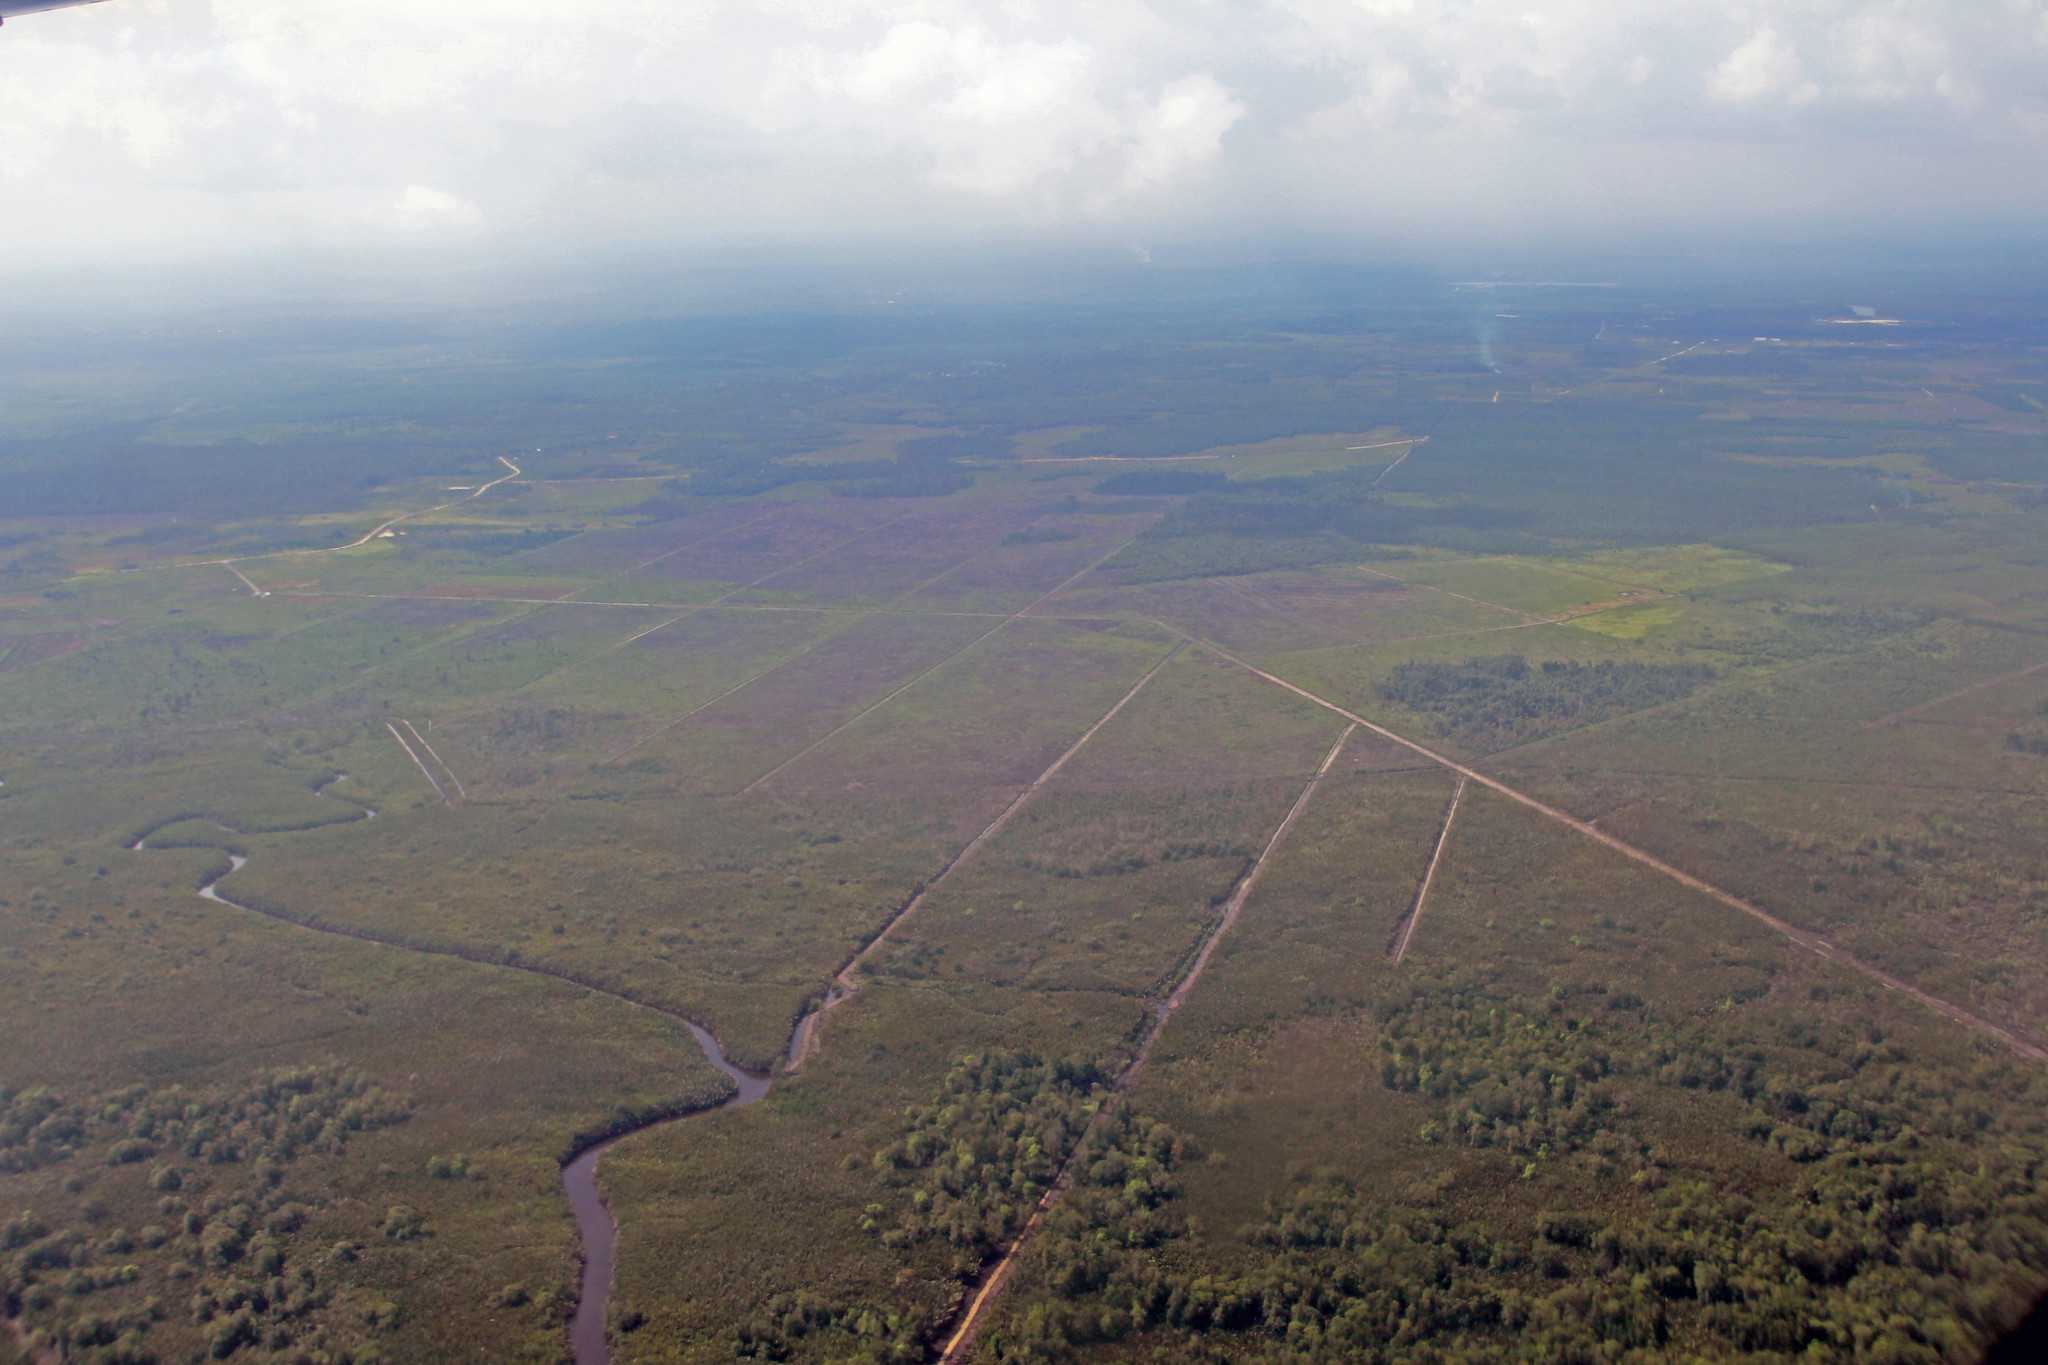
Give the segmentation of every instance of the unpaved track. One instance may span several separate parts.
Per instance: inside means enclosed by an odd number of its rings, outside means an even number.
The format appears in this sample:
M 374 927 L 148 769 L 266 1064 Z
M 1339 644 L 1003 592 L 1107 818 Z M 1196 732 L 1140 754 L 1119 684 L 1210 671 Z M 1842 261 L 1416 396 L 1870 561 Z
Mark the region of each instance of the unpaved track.
M 1017 1260 L 1046 1217 L 1071 1184 L 1071 1165 L 1114 1111 L 1115 1105 L 1140 1075 L 1160 1034 L 1200 979 L 1219 944 L 1235 925 L 1274 853 L 1280 847 L 1359 726 L 1356 722 L 1347 727 L 1307 782 L 1250 869 L 1243 875 L 1226 905 L 1225 912 L 1209 932 L 1193 962 L 1169 995 L 1155 1007 L 1151 1022 L 1135 1053 L 1113 1084 L 1111 1101 L 1103 1105 L 1072 1148 L 1069 1157 L 1011 1245 L 985 1274 L 941 1352 L 941 1365 L 951 1365 L 963 1359 L 974 1343 L 986 1313 L 1005 1288 Z
M 1311 631 L 1324 639 L 1343 640 L 1343 636 L 1328 626 L 1294 612 L 1274 601 L 1263 597 L 1234 578 L 1221 580 L 1227 589 L 1251 603 L 1257 609 Z
M 784 772 L 950 664 L 973 650 L 1016 621 L 1026 618 L 1039 607 L 1059 596 L 1120 554 L 1136 541 L 1133 537 L 1090 564 L 1027 606 L 1001 620 L 988 631 L 854 715 L 830 732 L 750 783 L 736 794 L 743 797 L 753 794 Z
M 2026 668 L 1985 680 L 1943 695 L 1868 723 L 1864 728 L 1868 730 L 1893 727 L 1954 701 L 2048 670 L 2048 660 Z
M 1573 777 L 1590 779 L 1611 778 L 1648 779 L 1707 784 L 1748 784 L 1833 787 L 1853 790 L 2007 797 L 2034 800 L 2048 800 L 2048 790 L 2037 788 L 2009 788 L 1937 783 L 1914 783 L 1846 778 L 1829 778 L 1806 774 L 1731 774 L 1668 770 L 1615 768 L 1579 768 L 1550 770 L 1545 766 L 1536 766 L 1537 773 L 1569 772 Z M 1493 760 L 1512 750 L 1504 750 L 1488 756 Z
M 787 1070 L 795 1073 L 822 1045 L 820 1029 L 824 1015 L 853 997 L 859 990 L 858 969 L 881 948 L 892 932 L 911 915 L 959 868 L 1004 830 L 1017 813 L 1138 696 L 1157 674 L 1181 652 L 1186 642 L 1178 642 L 1157 662 L 1086 732 L 1013 800 L 931 880 L 921 887 L 861 950 L 838 972 L 823 1002 L 800 1019 L 792 1039 Z
M 1683 349 L 1661 357 L 1644 365 L 1640 369 L 1647 370 L 1660 366 L 1674 360 L 1693 353 L 1712 343 L 1714 339 L 1708 339 L 1694 344 Z
M 1022 465 L 1108 463 L 1143 464 L 1220 461 L 1227 457 L 1219 454 L 1191 454 L 1174 456 L 1140 457 L 1091 456 L 1083 457 L 1030 457 L 1009 461 L 995 462 L 981 467 L 996 467 L 1011 463 Z
M 1383 571 L 1357 566 L 1359 572 L 1398 583 L 1408 588 L 1439 593 L 1445 596 L 1516 616 L 1529 625 L 1558 624 L 1564 617 L 1546 617 L 1425 583 L 1420 583 Z
M 464 502 L 480 498 L 494 489 L 519 478 L 523 471 L 506 457 L 498 456 L 498 460 L 510 473 L 480 486 L 463 497 L 394 517 L 380 524 L 356 540 L 340 546 L 287 550 L 210 560 L 188 561 L 161 566 L 165 568 L 185 568 L 207 566 L 234 566 L 239 564 L 281 558 L 302 558 L 338 553 L 360 548 L 408 521 L 440 512 Z
M 639 633 L 601 653 L 597 657 L 634 643 L 701 612 L 723 607 L 734 597 L 762 586 L 782 575 L 797 570 L 910 519 L 913 513 L 906 513 L 839 541 L 789 564 L 782 565 L 750 582 L 739 585 L 709 602 L 687 606 L 674 617 Z
M 858 609 L 852 620 L 842 628 L 817 638 L 802 648 L 772 663 L 733 686 L 637 739 L 612 755 L 606 762 L 618 763 L 653 740 L 672 731 L 700 713 L 742 691 L 761 679 L 857 629 L 876 615 L 894 614 L 895 605 L 908 600 L 979 556 L 983 551 L 977 550 L 939 573 L 899 595 L 886 607 Z M 653 632 L 649 631 L 628 640 L 629 644 Z
M 766 1097 L 773 1085 L 772 1077 L 745 1072 L 731 1063 L 710 1031 L 676 1010 L 559 970 L 536 964 L 509 962 L 479 951 L 410 942 L 366 930 L 339 927 L 228 899 L 217 891 L 222 882 L 247 864 L 246 858 L 231 854 L 229 870 L 200 889 L 199 894 L 211 902 L 311 931 L 421 955 L 453 958 L 479 965 L 544 977 L 678 1020 L 688 1029 L 709 1062 L 735 1081 L 735 1096 L 705 1112 L 747 1106 Z M 601 1365 L 609 1358 L 605 1331 L 616 1226 L 597 1193 L 594 1174 L 600 1154 L 634 1132 L 695 1116 L 681 1113 L 627 1131 L 583 1151 L 564 1166 L 563 1179 L 586 1248 L 581 1295 L 571 1327 L 572 1354 L 578 1365 Z M 997 836 L 1021 808 L 1105 728 L 1186 645 L 1183 639 L 1151 666 L 1135 685 L 902 908 L 840 975 L 833 998 L 801 1019 L 791 1037 L 788 1071 L 793 1072 L 821 1046 L 816 1024 L 824 1012 L 849 999 L 858 988 L 850 973 L 957 868 Z M 386 726 L 432 783 L 432 776 L 395 727 Z M 146 849 L 146 833 L 131 846 L 139 851 Z
M 278 590 L 265 594 L 289 598 L 347 601 L 428 601 L 537 606 L 686 611 L 713 609 L 711 603 L 606 600 L 416 593 L 373 593 L 309 590 Z M 795 614 L 853 615 L 871 611 L 899 615 L 1002 619 L 1005 613 L 922 609 L 869 608 L 846 606 L 720 603 L 716 610 Z M 1079 617 L 1048 617 L 1037 618 L 1100 622 L 1114 619 L 1099 616 Z
M 1371 486 L 1377 488 L 1390 475 L 1404 464 L 1420 446 L 1428 443 L 1432 438 L 1427 436 L 1410 441 L 1387 442 L 1364 446 L 1347 448 L 1353 451 L 1363 451 L 1384 448 L 1406 444 L 1407 448 L 1399 457 L 1380 472 L 1373 481 Z
M 1457 812 L 1468 785 L 1468 779 L 1460 776 L 1444 819 L 1433 853 L 1408 914 L 1397 935 L 1397 941 L 1391 959 L 1393 965 L 1399 966 L 1410 947 L 1446 848 Z
M 759 514 L 733 526 L 721 529 L 701 538 L 689 539 L 680 544 L 636 564 L 632 571 L 636 574 L 687 551 L 715 544 L 719 541 L 739 534 L 774 515 L 781 508 L 770 507 Z
M 808 655 L 825 644 L 843 637 L 846 631 L 839 631 L 811 642 L 802 649 L 770 664 L 711 698 L 634 740 L 608 757 L 606 763 L 616 764 L 625 760 L 641 748 L 686 723 L 700 713 L 735 695 L 788 664 Z
M 1293 693 L 1557 823 L 1574 830 L 1628 859 L 1752 918 L 1815 956 L 1862 975 L 1886 989 L 1911 999 L 1943 1017 L 2001 1043 L 2020 1056 L 2038 1062 L 2048 1062 L 2048 1049 L 1914 986 L 1843 951 L 1820 936 L 1792 925 L 1752 902 L 1705 881 L 1566 812 L 1368 720 L 1320 696 L 1257 667 L 1205 640 L 1197 643 L 1269 683 Z
M 1092 456 L 1080 457 L 1031 457 L 1008 461 L 984 462 L 981 467 L 999 467 L 1004 464 L 1028 465 L 1110 463 L 1133 464 L 1157 464 L 1187 462 L 1212 462 L 1238 458 L 1222 454 L 1207 453 L 1169 456 L 1143 457 Z M 1419 438 L 1406 438 L 1343 448 L 1347 453 L 1426 444 L 1431 438 L 1427 436 Z M 1402 461 L 1397 460 L 1381 477 Z
M 454 802 L 419 754 L 393 724 L 386 722 L 386 728 L 405 751 L 445 804 L 453 806 Z
M 459 797 L 463 800 L 467 801 L 467 792 L 459 777 L 448 763 L 433 747 L 417 729 L 410 720 L 403 720 L 405 728 L 425 751 L 438 764 L 454 786 Z

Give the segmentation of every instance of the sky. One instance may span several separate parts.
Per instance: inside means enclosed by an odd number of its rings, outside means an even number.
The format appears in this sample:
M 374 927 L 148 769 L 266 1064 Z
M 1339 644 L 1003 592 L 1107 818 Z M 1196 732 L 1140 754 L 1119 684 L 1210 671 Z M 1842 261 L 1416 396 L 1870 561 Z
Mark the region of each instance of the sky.
M 2048 0 L 733 0 L 114 0 L 84 9 L 16 19 L 0 31 L 0 208 L 8 228 L 0 275 L 109 264 L 148 269 L 199 261 L 489 256 L 523 260 L 627 252 L 1072 244 L 1149 258 L 1189 242 L 1397 243 L 1959 229 L 2034 222 L 2048 197 Z

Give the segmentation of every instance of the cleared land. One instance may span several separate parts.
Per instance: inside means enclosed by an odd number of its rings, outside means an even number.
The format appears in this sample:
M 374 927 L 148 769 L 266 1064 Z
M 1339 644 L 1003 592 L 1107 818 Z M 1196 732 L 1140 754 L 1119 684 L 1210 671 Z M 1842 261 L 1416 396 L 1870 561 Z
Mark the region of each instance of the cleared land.
M 209 437 L 197 409 L 123 454 L 104 430 L 0 438 L 0 1020 L 0 1304 L 35 1351 L 107 1356 L 558 1361 L 577 1307 L 618 1362 L 1503 1357 L 1971 1358 L 2048 1279 L 2038 1175 L 2048 1157 L 2048 869 L 2038 831 L 2048 792 L 2048 574 L 2040 556 L 2039 413 L 2000 343 L 1673 348 L 1658 301 L 1530 301 L 1513 381 L 1473 370 L 1465 305 L 1388 303 L 1387 332 L 1263 315 L 1202 344 L 1006 338 L 976 361 L 904 338 L 780 362 L 758 337 L 559 367 L 497 357 L 384 438 L 314 451 L 285 400 L 238 389 L 249 422 Z M 611 1134 L 594 1182 L 619 1230 L 614 1283 L 583 1285 L 561 1163 Z M 117 375 L 96 401 L 149 425 Z M 546 428 L 480 442 L 462 422 Z

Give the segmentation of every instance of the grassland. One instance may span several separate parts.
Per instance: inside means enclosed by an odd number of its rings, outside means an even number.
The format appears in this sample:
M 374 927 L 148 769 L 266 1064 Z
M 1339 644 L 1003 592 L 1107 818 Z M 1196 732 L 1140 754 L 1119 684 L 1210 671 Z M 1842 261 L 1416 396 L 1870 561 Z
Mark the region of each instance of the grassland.
M 558 1167 L 581 1143 L 621 1131 L 597 1178 L 621 1230 L 610 1347 L 618 1361 L 921 1359 L 942 1349 L 991 1267 L 1033 1227 L 956 1359 L 1294 1359 L 1699 1356 L 1968 1359 L 2046 1282 L 2042 1069 L 1954 1014 L 2048 1041 L 2048 762 L 2026 747 L 2048 704 L 2048 605 L 2034 408 L 2003 344 L 1960 334 L 1895 352 L 1825 340 L 1697 351 L 1657 369 L 1663 314 L 1607 330 L 1569 299 L 1531 306 L 1513 376 L 1474 370 L 1464 318 L 1400 295 L 1370 327 L 1249 314 L 1200 345 L 991 341 L 979 362 L 907 342 L 744 364 L 692 331 L 633 378 L 607 360 L 449 364 L 432 403 L 398 385 L 332 449 L 279 394 L 219 400 L 297 484 L 188 414 L 125 446 L 25 404 L 0 438 L 0 1027 L 0 1091 L 39 1116 L 0 1132 L 37 1160 L 0 1166 L 0 1212 L 32 1219 L 0 1256 L 6 1315 L 81 1359 L 310 1351 L 350 1360 L 562 1360 L 579 1255 Z M 237 1113 L 267 1145 L 192 1170 L 190 1193 L 152 1187 L 168 1151 L 122 1160 L 150 1104 Z M 377 1091 L 387 1118 L 284 1158 L 262 1094 L 284 1071 Z M 1248 664 L 1554 807 L 1467 785 L 1439 760 L 1360 728 L 1307 787 L 1348 722 Z M 757 1104 L 702 1113 L 731 1091 L 689 1025 L 773 1085 Z M 1884 1214 L 1854 1241 L 1778 1217 L 1858 1202 Z M 789 1072 L 792 1030 L 848 967 L 856 984 Z M 1391 958 L 1440 838 L 1444 854 L 1405 957 Z M 496 456 L 540 444 L 517 477 L 475 498 Z M 348 404 L 312 375 L 294 390 L 310 412 Z M 1246 873 L 1309 792 L 1248 895 Z M 1785 934 L 1682 877 L 1768 911 Z M 1868 1179 L 1888 1170 L 1949 1212 Z M 1860 966 L 1954 1008 L 1937 1014 Z

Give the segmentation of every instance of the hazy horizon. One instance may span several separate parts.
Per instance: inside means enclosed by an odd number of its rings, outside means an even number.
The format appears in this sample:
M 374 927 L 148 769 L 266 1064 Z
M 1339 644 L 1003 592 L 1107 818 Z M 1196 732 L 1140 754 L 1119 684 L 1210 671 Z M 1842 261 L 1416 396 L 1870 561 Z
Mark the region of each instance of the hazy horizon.
M 1390 261 L 1708 251 L 1789 241 L 1969 251 L 1986 241 L 2025 243 L 2048 195 L 2019 169 L 2037 157 L 2048 123 L 2038 72 L 2048 50 L 2045 0 L 1679 3 L 1642 15 L 1583 0 L 1515 12 L 1404 0 L 972 5 L 958 0 L 674 4 L 629 0 L 566 7 L 519 0 L 424 6 L 393 0 L 118 0 L 10 24 L 0 44 L 0 181 L 14 230 L 0 275 L 23 288 L 74 276 L 196 272 L 239 279 L 377 271 L 424 282 L 494 269 L 568 280 L 616 269 L 719 268 L 724 261 L 1067 255 L 1106 262 L 1331 258 Z

